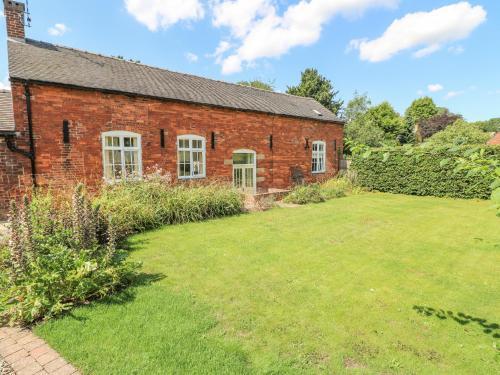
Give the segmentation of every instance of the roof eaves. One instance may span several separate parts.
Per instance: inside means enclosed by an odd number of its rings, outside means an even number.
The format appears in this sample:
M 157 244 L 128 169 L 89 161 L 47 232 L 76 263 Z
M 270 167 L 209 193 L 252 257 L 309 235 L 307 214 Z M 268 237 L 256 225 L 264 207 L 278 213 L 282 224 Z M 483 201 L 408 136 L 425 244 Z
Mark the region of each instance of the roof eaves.
M 252 109 L 237 108 L 230 106 L 226 106 L 218 104 L 204 103 L 196 101 L 184 100 L 180 99 L 149 95 L 131 92 L 101 88 L 87 86 L 75 85 L 51 81 L 47 81 L 28 79 L 20 77 L 10 76 L 11 81 L 15 81 L 27 83 L 46 84 L 76 89 L 88 90 L 114 94 L 119 94 L 129 96 L 155 99 L 165 101 L 186 103 L 193 105 L 202 105 L 211 107 L 228 109 L 236 111 L 259 113 L 262 113 L 275 116 L 281 116 L 289 118 L 295 118 L 313 121 L 317 121 L 345 126 L 345 121 L 340 119 L 333 120 L 321 117 L 315 118 L 304 116 L 300 116 L 281 113 L 277 113 Z M 307 98 L 313 100 L 312 98 Z

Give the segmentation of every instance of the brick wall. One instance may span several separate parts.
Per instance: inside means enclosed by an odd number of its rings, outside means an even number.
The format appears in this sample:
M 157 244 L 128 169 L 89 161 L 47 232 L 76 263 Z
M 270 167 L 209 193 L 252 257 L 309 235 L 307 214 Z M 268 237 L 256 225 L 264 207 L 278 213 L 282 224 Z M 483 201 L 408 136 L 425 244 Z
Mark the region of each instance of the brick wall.
M 300 167 L 308 181 L 324 178 L 337 173 L 337 156 L 333 149 L 333 141 L 342 146 L 343 130 L 342 125 L 311 120 L 307 120 L 167 101 L 44 85 L 31 85 L 34 135 L 35 139 L 37 177 L 39 184 L 46 186 L 67 186 L 77 181 L 81 181 L 93 185 L 101 183 L 103 172 L 100 134 L 112 130 L 125 130 L 141 134 L 143 170 L 157 166 L 161 167 L 177 178 L 177 156 L 176 147 L 177 135 L 190 134 L 206 137 L 206 164 L 208 178 L 217 177 L 230 181 L 232 177 L 232 152 L 238 149 L 251 149 L 257 152 L 257 174 L 258 188 L 285 188 L 292 184 L 290 168 Z M 23 85 L 14 81 L 12 86 L 17 130 L 23 133 L 19 144 L 27 149 L 27 126 Z M 327 173 L 315 175 L 311 174 L 311 145 L 314 140 L 326 141 Z M 28 160 L 19 155 L 14 155 L 8 151 L 14 166 L 10 175 L 25 172 L 21 179 L 26 182 L 30 170 Z M 62 131 L 63 120 L 70 121 L 70 144 L 63 144 Z M 160 148 L 160 129 L 165 129 L 165 148 Z M 12 189 L 13 182 L 9 182 L 7 187 L 0 187 L 0 192 L 5 202 L 5 190 Z M 211 132 L 216 134 L 216 149 L 211 149 Z M 273 150 L 269 145 L 269 137 L 273 134 Z M 309 149 L 305 148 L 305 138 L 309 138 Z
M 21 189 L 22 180 L 25 176 L 24 172 L 25 170 L 22 161 L 17 158 L 7 147 L 3 138 L 0 138 L 0 219 L 2 219 L 4 215 L 6 206 L 8 208 L 9 200 L 17 196 L 21 193 Z M 27 171 L 30 173 L 28 168 Z M 29 187 L 29 180 L 28 185 Z

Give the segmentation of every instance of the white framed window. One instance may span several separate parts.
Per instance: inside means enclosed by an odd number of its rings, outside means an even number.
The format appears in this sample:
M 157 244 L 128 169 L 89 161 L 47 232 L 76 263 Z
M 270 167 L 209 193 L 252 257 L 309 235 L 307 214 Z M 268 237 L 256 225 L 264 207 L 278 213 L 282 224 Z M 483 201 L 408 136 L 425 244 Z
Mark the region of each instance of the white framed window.
M 200 136 L 192 135 L 183 135 L 177 137 L 178 161 L 178 179 L 203 178 L 206 176 L 206 157 L 205 138 Z
M 125 178 L 133 178 L 142 176 L 141 136 L 136 133 L 125 131 L 110 131 L 101 134 L 102 141 L 104 176 L 105 180 L 119 180 Z
M 324 173 L 326 170 L 326 146 L 325 142 L 321 141 L 314 141 L 312 144 L 312 173 Z

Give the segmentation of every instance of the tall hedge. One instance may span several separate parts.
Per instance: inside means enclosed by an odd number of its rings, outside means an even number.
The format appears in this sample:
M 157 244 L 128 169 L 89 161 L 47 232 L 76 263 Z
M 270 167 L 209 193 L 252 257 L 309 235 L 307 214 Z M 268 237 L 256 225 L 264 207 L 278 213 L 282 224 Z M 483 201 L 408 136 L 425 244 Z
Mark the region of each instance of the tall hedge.
M 491 187 L 492 181 L 491 177 L 480 175 L 471 175 L 466 171 L 454 172 L 456 166 L 454 162 L 441 162 L 445 160 L 452 160 L 465 155 L 473 146 L 455 147 L 452 151 L 445 147 L 431 149 L 422 147 L 409 149 L 405 148 L 378 149 L 372 150 L 369 156 L 354 156 L 351 168 L 357 172 L 357 176 L 360 186 L 379 191 L 411 195 L 465 198 L 468 199 L 473 198 L 488 199 L 491 194 Z M 489 157 L 500 158 L 500 147 L 487 147 L 486 152 Z

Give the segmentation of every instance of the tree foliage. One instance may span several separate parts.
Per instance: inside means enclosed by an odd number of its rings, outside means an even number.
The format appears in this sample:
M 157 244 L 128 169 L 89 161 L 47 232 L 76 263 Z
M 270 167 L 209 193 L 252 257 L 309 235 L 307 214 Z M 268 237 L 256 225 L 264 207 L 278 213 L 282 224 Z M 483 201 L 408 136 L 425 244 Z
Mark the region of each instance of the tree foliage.
M 424 140 L 441 131 L 445 129 L 449 126 L 453 124 L 458 120 L 462 118 L 461 116 L 450 112 L 447 110 L 445 110 L 428 119 L 424 119 L 419 123 L 418 130 L 417 138 L 423 140 Z
M 344 118 L 348 124 L 349 123 L 355 121 L 359 119 L 367 113 L 372 104 L 370 99 L 366 93 L 361 95 L 356 92 L 355 91 L 353 99 L 350 100 L 344 110 Z
M 349 101 L 344 111 L 344 117 L 346 121 L 345 132 L 345 136 L 349 141 L 373 147 L 377 147 L 381 145 L 384 139 L 384 134 L 383 130 L 377 127 L 371 122 L 367 121 L 366 116 L 371 106 L 371 101 L 367 94 L 360 95 L 356 92 L 353 99 Z
M 347 121 L 345 131 L 346 138 L 352 142 L 365 145 L 371 147 L 378 147 L 384 144 L 396 144 L 396 137 L 404 128 L 404 123 L 400 116 L 388 102 L 384 102 L 379 105 L 372 107 L 370 98 L 365 94 L 361 95 L 355 93 L 354 98 L 350 100 L 345 109 L 344 114 Z
M 256 79 L 255 79 L 251 81 L 241 81 L 237 82 L 237 84 L 245 86 L 247 86 L 264 90 L 269 91 L 274 91 L 274 82 L 272 81 L 268 82 L 264 82 L 260 80 Z
M 368 122 L 370 122 L 375 126 L 383 130 L 383 131 L 387 136 L 386 138 L 390 139 L 395 141 L 397 136 L 404 131 L 404 122 L 400 115 L 394 109 L 389 102 L 386 101 L 376 106 L 371 108 L 370 108 L 366 114 L 366 118 Z
M 495 118 L 485 121 L 480 121 L 474 123 L 479 126 L 483 131 L 488 132 L 500 132 L 500 118 Z
M 358 119 L 347 123 L 345 127 L 345 136 L 348 140 L 371 147 L 377 147 L 381 146 L 384 142 L 385 138 L 385 134 L 383 130 L 379 127 L 375 126 L 373 122 L 364 121 L 364 116 Z
M 286 89 L 288 94 L 313 98 L 337 115 L 342 107 L 344 103 L 342 100 L 336 98 L 339 92 L 335 90 L 331 81 L 320 74 L 316 69 L 309 68 L 301 73 L 301 80 L 298 86 L 290 86 Z
M 440 112 L 440 109 L 437 107 L 432 98 L 428 97 L 423 97 L 413 101 L 406 111 L 405 116 L 406 129 L 405 140 L 407 142 L 411 141 L 412 136 L 414 133 L 418 133 L 418 129 L 416 129 L 421 121 L 429 119 L 436 115 Z
M 469 123 L 460 119 L 453 124 L 429 138 L 427 142 L 434 145 L 445 144 L 457 145 L 486 144 L 490 137 L 490 135 L 482 130 L 480 126 L 476 123 Z

